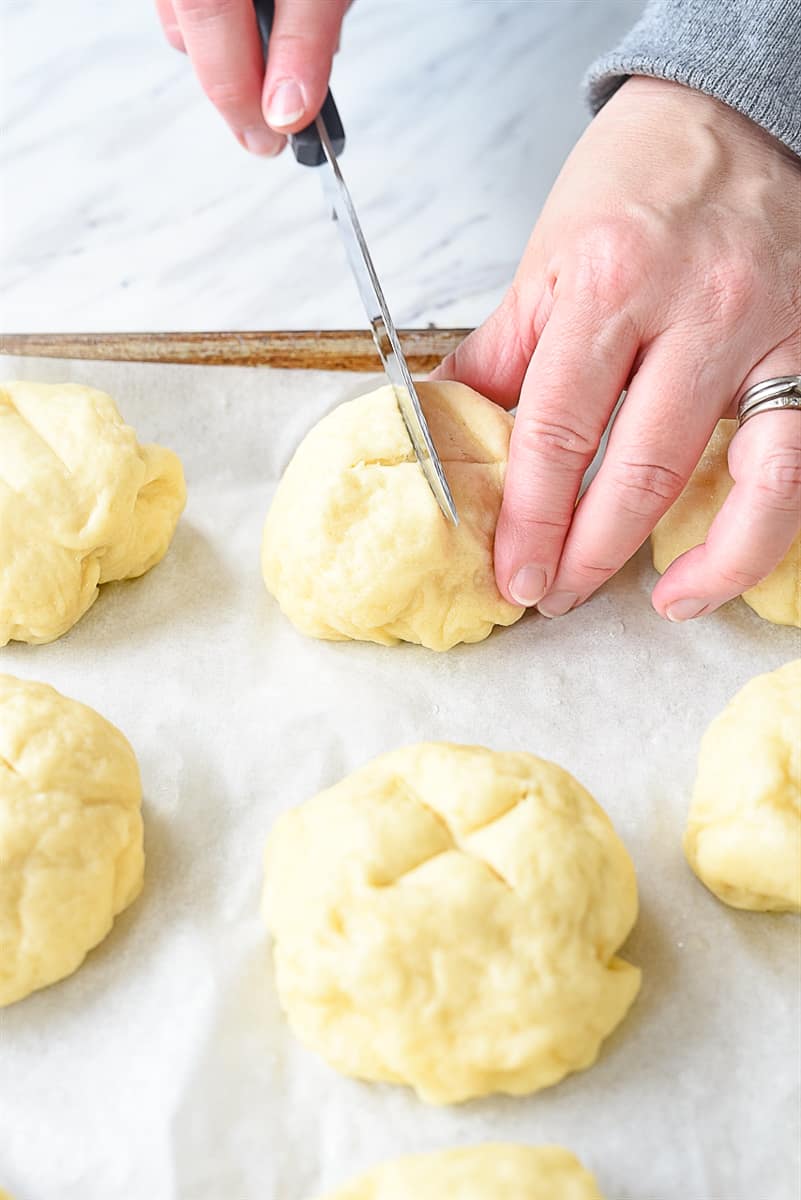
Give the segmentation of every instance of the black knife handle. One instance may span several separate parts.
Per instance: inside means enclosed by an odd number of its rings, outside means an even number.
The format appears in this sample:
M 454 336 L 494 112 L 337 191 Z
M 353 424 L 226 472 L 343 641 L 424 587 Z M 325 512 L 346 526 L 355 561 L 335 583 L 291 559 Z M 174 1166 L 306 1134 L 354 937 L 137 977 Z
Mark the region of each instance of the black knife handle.
M 289 136 L 290 145 L 298 163 L 307 166 L 318 166 L 325 162 L 325 153 L 313 120 L 311 123 L 297 133 Z M 319 114 L 325 126 L 330 141 L 337 156 L 341 154 L 345 146 L 345 134 L 339 114 L 330 89 L 328 89 L 325 100 Z M 253 0 L 262 46 L 265 64 L 267 60 L 268 44 L 273 22 L 275 10 L 274 0 Z

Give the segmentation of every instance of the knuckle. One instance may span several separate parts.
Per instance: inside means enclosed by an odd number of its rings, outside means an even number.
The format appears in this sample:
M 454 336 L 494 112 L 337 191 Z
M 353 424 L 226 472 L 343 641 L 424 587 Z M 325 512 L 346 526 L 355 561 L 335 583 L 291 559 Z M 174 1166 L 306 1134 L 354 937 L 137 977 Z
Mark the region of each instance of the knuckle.
M 612 575 L 618 568 L 614 566 L 590 562 L 585 559 L 575 559 L 570 564 L 570 573 L 577 578 L 587 582 L 588 586 L 593 588 L 598 586 Z
M 635 516 L 648 517 L 659 515 L 665 508 L 682 490 L 685 480 L 678 472 L 662 464 L 623 459 L 617 466 L 611 481 L 618 505 L 625 511 Z
M 533 533 L 539 533 L 549 540 L 563 536 L 569 523 L 569 515 L 566 519 L 555 507 L 544 504 L 542 495 L 536 493 L 533 489 L 519 489 L 504 501 L 503 524 L 516 535 L 530 539 Z
M 701 291 L 704 295 L 707 315 L 726 323 L 740 321 L 752 310 L 759 287 L 759 272 L 757 263 L 745 248 L 712 261 L 707 267 L 702 282 Z
M 643 257 L 643 238 L 635 222 L 622 217 L 601 219 L 579 236 L 574 246 L 574 260 L 573 281 L 576 291 L 597 303 L 614 305 L 635 291 L 641 276 L 641 265 Z
M 566 525 L 550 518 L 520 513 L 510 523 L 514 542 L 519 546 L 527 546 L 532 548 L 531 553 L 524 557 L 529 558 L 532 554 L 536 554 L 536 560 L 546 565 L 555 567 L 566 532 Z M 549 569 L 549 577 L 553 576 Z
M 238 6 L 236 0 L 174 0 L 174 6 L 177 11 L 190 22 L 199 23 L 212 19 L 226 19 L 232 15 Z
M 203 92 L 211 103 L 223 114 L 234 114 L 242 112 L 248 106 L 248 98 L 240 83 L 235 79 L 206 79 L 202 83 Z
M 798 510 L 801 515 L 801 447 L 788 447 L 771 453 L 763 462 L 756 486 L 758 494 L 770 507 L 786 511 Z
M 272 53 L 283 55 L 291 55 L 294 51 L 308 49 L 310 44 L 314 45 L 314 29 L 310 32 L 302 29 L 284 28 L 277 29 L 271 40 Z
M 597 440 L 591 430 L 584 428 L 576 420 L 570 421 L 555 415 L 551 417 L 546 412 L 529 416 L 518 415 L 515 428 L 517 448 L 528 456 L 564 465 L 566 461 L 581 465 L 591 461 L 597 447 Z
M 569 524 L 569 516 L 565 516 L 531 489 L 516 492 L 505 497 L 503 509 L 496 533 L 496 544 L 498 534 L 519 545 L 537 546 L 537 561 L 545 562 L 557 556 Z
M 763 575 L 748 566 L 729 565 L 724 569 L 719 570 L 718 577 L 727 590 L 733 591 L 738 594 L 753 587 L 761 581 Z

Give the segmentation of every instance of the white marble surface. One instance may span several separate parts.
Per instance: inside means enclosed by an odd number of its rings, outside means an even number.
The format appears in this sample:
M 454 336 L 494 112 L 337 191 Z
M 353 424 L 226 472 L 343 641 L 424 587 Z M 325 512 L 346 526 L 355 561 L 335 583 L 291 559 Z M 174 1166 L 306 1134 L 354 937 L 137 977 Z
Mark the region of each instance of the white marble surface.
M 364 319 L 333 228 L 325 219 L 316 178 L 286 154 L 278 162 L 253 160 L 238 147 L 200 92 L 186 60 L 164 42 L 151 0 L 2 0 L 2 278 L 0 323 L 5 331 L 309 328 L 359 326 Z M 611 46 L 642 10 L 642 0 L 358 0 L 348 18 L 332 81 L 350 140 L 343 164 L 397 320 L 406 325 L 469 325 L 480 321 L 503 294 L 551 182 L 587 119 L 580 90 L 581 74 L 596 54 Z

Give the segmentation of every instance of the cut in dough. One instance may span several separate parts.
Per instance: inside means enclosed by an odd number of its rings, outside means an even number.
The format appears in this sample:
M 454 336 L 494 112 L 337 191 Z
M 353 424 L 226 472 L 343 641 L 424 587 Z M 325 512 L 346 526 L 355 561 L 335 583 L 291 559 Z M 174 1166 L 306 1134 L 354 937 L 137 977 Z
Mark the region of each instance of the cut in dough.
M 758 910 L 793 911 L 801 910 L 801 659 L 750 680 L 711 724 L 702 741 L 689 819 L 684 838 L 684 849 L 692 869 L 711 891 L 733 907 Z
M 76 971 L 88 952 L 108 934 L 115 916 L 133 901 L 142 887 L 144 864 L 140 779 L 135 755 L 125 737 L 92 709 L 65 697 L 48 686 L 0 675 L 0 1006 L 7 1005 Z
M 298 629 L 309 636 L 335 640 L 358 639 L 390 645 L 401 640 L 440 650 L 486 638 L 495 625 L 512 625 L 525 611 L 506 602 L 496 588 L 493 565 L 493 541 L 500 508 L 512 418 L 497 405 L 458 383 L 419 383 L 419 394 L 461 518 L 457 529 L 442 515 L 417 463 L 390 386 L 339 406 L 308 433 L 287 468 L 269 510 L 263 537 L 262 566 L 266 586 Z
M 734 484 L 726 466 L 729 445 L 737 429 L 737 422 L 733 420 L 720 420 L 700 462 L 682 493 L 658 524 L 651 535 L 654 567 L 661 573 L 680 555 L 705 541 L 709 529 Z M 759 616 L 774 623 L 801 627 L 801 532 L 783 559 L 767 578 L 743 594 L 743 599 Z
M 603 1200 L 592 1176 L 571 1153 L 557 1146 L 530 1147 L 500 1144 L 488 1145 L 409 1157 L 382 1165 L 322 1200 Z
M 13 382 L 0 386 L 0 647 L 12 639 L 36 644 L 52 641 L 70 629 L 93 604 L 100 584 L 142 575 L 164 557 L 185 502 L 185 485 L 181 465 L 174 453 L 156 446 L 139 446 L 133 430 L 124 423 L 109 395 L 80 385 Z
M 536 1091 L 595 1061 L 601 1042 L 621 1020 L 639 991 L 640 971 L 614 955 L 637 918 L 636 880 L 631 860 L 604 812 L 575 780 L 558 766 L 524 753 L 499 753 L 478 747 L 431 743 L 408 747 L 380 757 L 278 821 L 265 850 L 264 914 L 273 937 L 278 996 L 299 1039 L 347 1076 L 409 1084 L 429 1103 L 450 1103 L 493 1092 L 520 1094 Z

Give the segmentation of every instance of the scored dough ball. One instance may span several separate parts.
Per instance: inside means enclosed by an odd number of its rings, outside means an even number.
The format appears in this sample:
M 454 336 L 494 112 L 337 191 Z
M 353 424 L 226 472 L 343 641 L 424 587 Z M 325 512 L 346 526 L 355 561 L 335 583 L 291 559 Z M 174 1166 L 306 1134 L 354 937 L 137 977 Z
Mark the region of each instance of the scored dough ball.
M 292 1027 L 303 1042 L 348 1076 L 409 1084 L 429 1103 L 450 1103 L 493 1092 L 520 1094 L 536 1091 L 595 1061 L 601 1042 L 622 1019 L 639 989 L 640 971 L 614 955 L 637 918 L 635 869 L 606 815 L 583 788 L 560 767 L 524 753 L 499 753 L 478 747 L 430 743 L 408 747 L 380 757 L 278 821 L 265 850 L 264 914 L 273 937 L 278 995 Z
M 557 1146 L 530 1147 L 498 1144 L 487 1145 L 409 1157 L 382 1165 L 322 1200 L 603 1200 L 594 1179 L 571 1153 Z
M 109 395 L 80 385 L 13 382 L 0 387 L 0 647 L 12 639 L 36 644 L 55 640 L 72 627 L 95 602 L 100 584 L 142 575 L 164 557 L 187 496 L 181 464 L 172 452 L 157 446 L 140 446 L 132 429 L 125 425 Z
M 525 610 L 506 602 L 496 588 L 493 565 L 493 542 L 501 500 L 512 418 L 495 404 L 457 382 L 418 384 L 419 395 L 461 519 L 458 528 L 442 515 L 418 464 L 390 386 L 337 407 L 308 433 L 285 471 L 268 514 L 263 537 L 262 566 L 266 586 L 298 629 L 309 636 L 334 640 L 358 639 L 390 645 L 402 640 L 438 650 L 486 638 L 495 625 L 511 625 Z
M 797 911 L 801 909 L 801 659 L 750 680 L 710 725 L 702 741 L 689 819 L 684 838 L 684 848 L 692 870 L 713 893 L 733 907 L 767 911 Z
M 136 758 L 124 735 L 90 708 L 61 695 L 49 686 L 0 675 L 0 1006 L 7 1005 L 76 971 L 88 952 L 108 934 L 115 916 L 133 901 L 142 887 L 144 864 L 140 782 Z
M 737 429 L 737 422 L 733 420 L 720 420 L 702 458 L 682 493 L 654 529 L 651 539 L 654 567 L 662 574 L 676 558 L 688 550 L 704 542 L 712 523 L 734 485 L 727 466 L 727 456 L 729 445 Z M 801 534 L 799 534 L 783 559 L 768 577 L 743 594 L 743 599 L 759 616 L 774 623 L 801 627 Z

